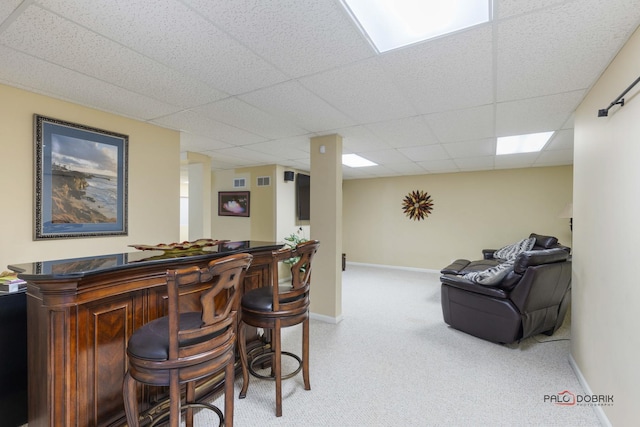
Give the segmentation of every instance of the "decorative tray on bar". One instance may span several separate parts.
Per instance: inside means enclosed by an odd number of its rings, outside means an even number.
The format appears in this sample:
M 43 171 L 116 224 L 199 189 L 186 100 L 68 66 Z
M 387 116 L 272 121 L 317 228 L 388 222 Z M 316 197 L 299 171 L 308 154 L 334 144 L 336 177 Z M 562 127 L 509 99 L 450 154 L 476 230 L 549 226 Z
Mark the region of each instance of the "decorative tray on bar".
M 228 242 L 228 240 L 199 239 L 194 241 L 185 241 L 181 243 L 160 244 L 154 245 L 143 245 L 137 244 L 128 246 L 141 250 L 148 250 L 163 251 L 166 253 L 176 253 L 192 251 L 200 251 L 206 247 L 215 246 L 221 243 Z

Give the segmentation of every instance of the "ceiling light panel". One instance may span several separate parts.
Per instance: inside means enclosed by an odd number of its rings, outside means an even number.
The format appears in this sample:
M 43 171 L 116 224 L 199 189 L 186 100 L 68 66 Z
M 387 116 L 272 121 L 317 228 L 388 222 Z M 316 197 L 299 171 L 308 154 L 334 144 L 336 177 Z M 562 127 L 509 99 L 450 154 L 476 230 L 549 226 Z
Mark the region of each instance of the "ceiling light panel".
M 346 166 L 357 168 L 357 167 L 361 167 L 376 166 L 377 164 L 362 157 L 356 154 L 342 154 L 342 164 Z
M 384 52 L 457 31 L 490 21 L 492 14 L 492 0 L 420 0 L 342 0 L 343 4 L 361 30 L 374 46 L 378 52 Z
M 545 132 L 540 133 L 503 137 L 499 137 L 497 140 L 496 155 L 500 155 L 522 153 L 537 152 L 542 150 L 553 134 L 553 132 Z

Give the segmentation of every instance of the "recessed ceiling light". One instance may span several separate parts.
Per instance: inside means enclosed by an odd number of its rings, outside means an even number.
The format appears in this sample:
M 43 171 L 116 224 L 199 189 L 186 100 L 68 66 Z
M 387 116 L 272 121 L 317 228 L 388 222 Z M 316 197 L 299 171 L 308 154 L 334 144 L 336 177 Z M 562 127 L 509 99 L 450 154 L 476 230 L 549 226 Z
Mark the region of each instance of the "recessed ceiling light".
M 520 153 L 524 153 L 541 151 L 550 138 L 553 134 L 553 132 L 544 132 L 542 133 L 538 133 L 503 137 L 499 137 L 497 140 L 496 155 L 500 155 Z
M 342 164 L 346 166 L 353 167 L 361 167 L 376 166 L 377 164 L 362 157 L 356 154 L 342 154 Z
M 457 31 L 476 25 L 491 21 L 492 0 L 341 0 L 344 6 L 361 30 L 379 52 L 384 52 L 414 43 Z

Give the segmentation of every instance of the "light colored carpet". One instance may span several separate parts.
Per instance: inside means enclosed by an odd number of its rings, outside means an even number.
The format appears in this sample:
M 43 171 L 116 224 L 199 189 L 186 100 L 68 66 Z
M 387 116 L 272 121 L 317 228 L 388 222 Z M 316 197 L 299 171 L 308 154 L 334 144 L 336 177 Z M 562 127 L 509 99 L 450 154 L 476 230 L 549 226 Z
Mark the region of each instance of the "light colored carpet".
M 242 380 L 236 380 L 235 427 L 274 426 L 505 426 L 524 425 L 547 426 L 600 426 L 592 407 L 564 407 L 545 402 L 543 396 L 569 390 L 576 394 L 584 392 L 569 364 L 570 330 L 568 322 L 552 337 L 540 335 L 509 346 L 490 343 L 448 327 L 441 318 L 439 274 L 433 273 L 349 264 L 343 275 L 343 320 L 337 325 L 311 320 L 311 391 L 304 391 L 301 375 L 283 382 L 283 417 L 275 418 L 275 394 L 273 382 L 251 378 L 248 396 L 240 401 L 237 396 Z M 283 333 L 283 349 L 299 354 L 301 330 L 293 326 Z M 213 426 L 213 419 L 207 410 L 196 414 L 197 426 Z M 222 407 L 222 397 L 213 400 Z

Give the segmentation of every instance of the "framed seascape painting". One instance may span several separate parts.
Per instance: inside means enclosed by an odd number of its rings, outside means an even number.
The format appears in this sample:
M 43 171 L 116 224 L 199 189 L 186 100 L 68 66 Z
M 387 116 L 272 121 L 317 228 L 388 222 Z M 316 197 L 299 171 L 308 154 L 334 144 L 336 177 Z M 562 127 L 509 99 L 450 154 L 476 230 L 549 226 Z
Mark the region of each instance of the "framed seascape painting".
M 112 132 L 41 116 L 34 115 L 35 153 L 35 207 L 34 240 L 47 239 L 127 235 L 128 136 Z
M 225 216 L 250 217 L 250 191 L 222 191 L 218 193 L 218 216 Z

